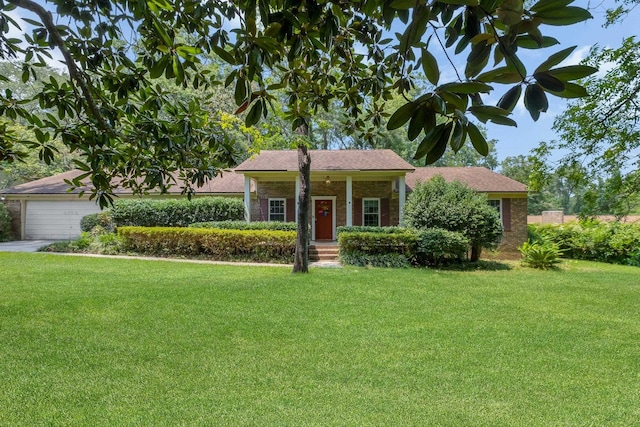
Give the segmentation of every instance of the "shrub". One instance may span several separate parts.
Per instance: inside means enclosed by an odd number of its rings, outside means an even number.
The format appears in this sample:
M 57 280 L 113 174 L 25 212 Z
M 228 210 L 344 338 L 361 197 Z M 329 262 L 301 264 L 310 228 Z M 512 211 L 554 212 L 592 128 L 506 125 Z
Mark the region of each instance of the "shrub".
M 240 221 L 211 221 L 209 222 L 202 222 L 191 224 L 188 227 L 197 228 L 228 229 L 239 230 L 269 230 L 292 231 L 297 231 L 297 222 L 285 222 L 273 221 L 269 222 L 265 221 L 250 222 Z
M 0 241 L 6 241 L 13 240 L 12 223 L 12 218 L 8 209 L 3 203 L 0 203 Z
M 111 209 L 111 215 L 116 226 L 142 226 L 151 227 L 155 226 L 168 227 L 186 227 L 191 224 L 200 222 L 213 221 L 242 220 L 244 216 L 244 207 L 243 202 L 240 198 L 220 197 L 203 197 L 190 200 L 186 199 L 159 200 L 139 199 L 129 199 L 117 200 Z
M 416 239 L 415 234 L 406 232 L 398 233 L 354 232 L 348 232 L 344 231 L 338 235 L 340 260 L 345 264 L 365 266 L 365 265 L 389 267 L 409 266 L 409 260 L 414 256 Z
M 522 262 L 524 264 L 531 267 L 541 269 L 547 269 L 558 263 L 561 253 L 557 245 L 551 242 L 525 242 L 519 249 L 523 257 Z
M 91 232 L 95 226 L 99 226 L 107 232 L 115 232 L 115 226 L 113 222 L 113 219 L 109 210 L 106 210 L 101 212 L 87 215 L 82 218 L 80 222 L 81 231 L 86 232 Z
M 153 227 L 118 227 L 118 235 L 122 237 L 124 249 L 150 255 L 171 256 L 201 256 L 216 260 L 241 260 L 263 262 L 293 262 L 296 239 L 296 233 L 291 231 L 267 230 L 226 230 L 201 228 Z
M 640 224 L 625 224 L 617 222 L 606 223 L 595 221 L 587 222 L 574 222 L 558 225 L 529 225 L 529 234 L 536 236 L 539 242 L 550 242 L 556 244 L 564 257 L 576 259 L 581 259 L 621 264 L 636 265 L 640 264 Z
M 370 226 L 341 226 L 337 228 L 337 234 L 339 235 L 344 232 L 354 232 L 358 233 L 363 232 L 392 234 L 397 233 L 409 232 L 409 229 L 403 227 L 389 226 L 384 227 Z
M 502 227 L 498 212 L 492 207 L 488 205 L 486 195 L 478 193 L 460 182 L 447 183 L 442 177 L 436 176 L 427 182 L 418 184 L 407 200 L 404 211 L 404 219 L 406 226 L 419 229 L 437 228 L 461 233 L 468 239 L 471 250 L 471 261 L 478 261 L 482 247 L 489 249 L 497 247 L 502 236 Z
M 461 233 L 435 228 L 422 230 L 417 233 L 417 239 L 415 255 L 415 262 L 421 265 L 433 265 L 437 266 L 452 260 L 460 262 L 466 258 L 469 246 L 469 240 Z

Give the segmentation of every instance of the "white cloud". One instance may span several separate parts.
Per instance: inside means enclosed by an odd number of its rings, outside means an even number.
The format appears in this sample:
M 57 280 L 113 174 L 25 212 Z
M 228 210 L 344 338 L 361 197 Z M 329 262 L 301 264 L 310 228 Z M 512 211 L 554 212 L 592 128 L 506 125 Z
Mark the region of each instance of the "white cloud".
M 581 63 L 588 55 L 592 47 L 593 46 L 588 45 L 580 47 L 573 51 L 571 55 L 562 62 L 559 66 L 564 66 L 577 65 Z

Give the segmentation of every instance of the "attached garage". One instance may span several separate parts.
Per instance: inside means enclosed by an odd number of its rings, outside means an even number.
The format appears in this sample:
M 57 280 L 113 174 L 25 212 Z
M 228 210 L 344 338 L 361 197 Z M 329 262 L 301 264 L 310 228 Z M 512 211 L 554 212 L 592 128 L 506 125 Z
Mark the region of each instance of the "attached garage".
M 65 240 L 78 238 L 81 234 L 80 221 L 86 215 L 101 212 L 95 200 L 88 200 L 91 189 L 89 185 L 69 191 L 69 186 L 66 182 L 71 181 L 84 172 L 78 171 L 69 171 L 53 176 L 44 178 L 15 186 L 11 188 L 0 190 L 0 203 L 7 204 L 13 219 L 14 236 L 23 240 Z M 242 175 L 229 172 L 225 172 L 197 189 L 197 196 L 219 196 L 242 197 L 244 189 L 244 179 Z M 149 198 L 183 197 L 180 186 L 175 186 L 166 194 L 151 194 Z M 115 188 L 115 195 L 124 198 L 135 197 L 129 189 Z
M 89 214 L 100 212 L 100 209 L 94 201 L 78 200 L 52 201 L 38 200 L 26 200 L 25 207 L 24 239 L 30 240 L 41 239 L 46 239 L 57 240 L 77 238 L 81 233 L 80 222 L 83 217 Z

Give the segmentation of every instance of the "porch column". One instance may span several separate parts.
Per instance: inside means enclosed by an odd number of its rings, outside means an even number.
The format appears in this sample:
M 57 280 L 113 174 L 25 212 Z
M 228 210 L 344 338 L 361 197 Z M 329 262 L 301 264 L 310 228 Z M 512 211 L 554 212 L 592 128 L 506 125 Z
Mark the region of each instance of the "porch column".
M 404 208 L 406 200 L 405 178 L 406 177 L 402 176 L 398 178 L 399 192 L 398 190 L 399 198 L 399 226 L 404 226 L 403 216 Z
M 346 181 L 346 226 L 353 226 L 353 214 L 352 216 L 353 208 L 352 203 L 353 199 L 352 194 L 352 176 L 347 176 Z
M 251 181 L 250 177 L 245 175 L 244 178 L 244 216 L 246 222 L 251 222 L 251 197 L 250 193 Z
M 297 176 L 295 182 L 295 220 L 296 224 L 298 222 L 299 212 L 299 204 L 300 184 L 300 180 L 299 176 Z

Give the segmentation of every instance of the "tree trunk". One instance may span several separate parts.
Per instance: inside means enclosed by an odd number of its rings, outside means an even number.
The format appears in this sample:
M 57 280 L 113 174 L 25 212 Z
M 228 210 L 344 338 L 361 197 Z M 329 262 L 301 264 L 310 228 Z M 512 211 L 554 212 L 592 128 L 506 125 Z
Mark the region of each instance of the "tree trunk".
M 293 271 L 295 273 L 304 273 L 308 272 L 309 257 L 308 256 L 309 232 L 309 214 L 311 187 L 310 182 L 310 170 L 311 162 L 307 147 L 301 143 L 297 148 L 298 156 L 299 175 L 300 183 L 300 189 L 298 201 L 299 205 L 297 223 L 297 236 L 295 256 Z M 305 136 L 309 128 L 305 125 L 298 128 L 297 133 L 305 132 Z
M 480 244 L 476 243 L 475 242 L 472 246 L 470 260 L 471 262 L 475 262 L 479 261 L 480 255 L 481 255 L 482 247 Z

